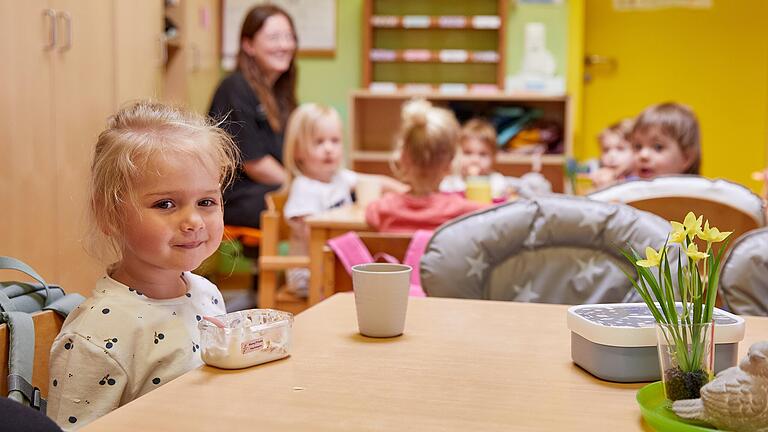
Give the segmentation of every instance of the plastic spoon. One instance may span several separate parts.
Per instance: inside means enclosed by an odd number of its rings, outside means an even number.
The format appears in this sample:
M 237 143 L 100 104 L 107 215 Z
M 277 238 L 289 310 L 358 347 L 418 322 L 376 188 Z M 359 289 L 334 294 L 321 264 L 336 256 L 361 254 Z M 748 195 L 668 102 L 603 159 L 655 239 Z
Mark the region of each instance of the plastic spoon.
M 203 316 L 202 318 L 207 321 L 219 328 L 225 328 L 226 326 L 222 321 L 214 317 L 208 316 Z

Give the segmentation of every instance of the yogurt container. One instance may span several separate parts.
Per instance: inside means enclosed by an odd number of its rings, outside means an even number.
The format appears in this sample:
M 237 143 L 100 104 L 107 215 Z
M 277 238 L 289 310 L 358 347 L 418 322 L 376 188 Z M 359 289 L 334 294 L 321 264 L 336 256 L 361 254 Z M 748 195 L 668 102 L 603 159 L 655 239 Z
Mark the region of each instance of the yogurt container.
M 197 324 L 201 334 L 201 353 L 202 359 L 206 364 L 223 369 L 240 369 L 280 359 L 289 355 L 293 317 L 290 313 L 269 309 L 250 309 L 213 317 L 225 325 L 221 328 L 206 320 L 202 320 Z

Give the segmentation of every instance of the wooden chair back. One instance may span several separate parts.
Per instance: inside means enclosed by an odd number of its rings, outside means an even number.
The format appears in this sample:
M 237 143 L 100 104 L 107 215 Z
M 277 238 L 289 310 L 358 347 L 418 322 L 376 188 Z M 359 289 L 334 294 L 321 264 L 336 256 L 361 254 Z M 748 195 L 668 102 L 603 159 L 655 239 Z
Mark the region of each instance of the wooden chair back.
M 306 307 L 306 302 L 297 298 L 279 298 L 278 292 L 279 286 L 279 274 L 287 269 L 301 267 L 309 267 L 309 256 L 279 256 L 279 243 L 290 238 L 290 229 L 283 216 L 283 210 L 288 197 L 288 189 L 284 188 L 267 194 L 265 198 L 268 209 L 261 213 L 261 227 L 262 235 L 259 256 L 259 277 L 258 304 L 260 308 L 280 308 L 294 313 Z M 279 302 L 286 303 L 278 306 Z
M 359 232 L 359 236 L 372 255 L 376 253 L 386 253 L 396 258 L 402 262 L 404 258 L 412 237 L 410 233 L 402 233 Z M 352 290 L 352 281 L 349 274 L 340 260 L 336 259 L 335 255 L 331 249 L 326 246 L 324 250 L 324 282 L 325 292 L 343 292 Z
M 697 215 L 702 215 L 709 220 L 711 226 L 717 227 L 722 231 L 734 231 L 730 240 L 731 244 L 737 238 L 749 231 L 761 227 L 760 222 L 747 212 L 724 203 L 699 198 L 674 196 L 675 197 L 659 197 L 625 202 L 630 206 L 656 214 L 667 220 L 682 222 L 689 211 Z
M 290 229 L 283 217 L 283 210 L 288 198 L 288 189 L 280 189 L 273 192 L 267 193 L 265 197 L 267 208 L 261 215 L 261 219 L 262 241 L 261 246 L 262 251 L 261 255 L 277 255 L 278 251 L 278 245 L 280 241 L 288 239 L 290 235 Z
M 39 388 L 43 397 L 47 399 L 49 378 L 49 357 L 52 344 L 62 327 L 65 318 L 52 311 L 41 311 L 32 315 L 35 331 L 35 341 L 32 385 Z M 7 382 L 9 361 L 8 355 L 10 335 L 7 324 L 1 324 L 0 329 L 0 396 L 6 397 L 8 390 Z

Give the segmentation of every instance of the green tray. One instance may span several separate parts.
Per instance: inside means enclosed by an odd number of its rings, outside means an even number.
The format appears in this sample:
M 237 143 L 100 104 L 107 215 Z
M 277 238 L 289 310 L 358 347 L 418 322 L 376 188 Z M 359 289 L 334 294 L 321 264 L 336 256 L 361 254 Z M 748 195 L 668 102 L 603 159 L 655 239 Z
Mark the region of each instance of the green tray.
M 662 382 L 659 381 L 645 386 L 638 391 L 636 398 L 641 409 L 642 415 L 646 422 L 655 429 L 659 431 L 681 432 L 712 431 L 718 430 L 704 423 L 695 424 L 686 422 L 675 415 L 671 410 L 667 408 L 668 403 L 665 397 Z

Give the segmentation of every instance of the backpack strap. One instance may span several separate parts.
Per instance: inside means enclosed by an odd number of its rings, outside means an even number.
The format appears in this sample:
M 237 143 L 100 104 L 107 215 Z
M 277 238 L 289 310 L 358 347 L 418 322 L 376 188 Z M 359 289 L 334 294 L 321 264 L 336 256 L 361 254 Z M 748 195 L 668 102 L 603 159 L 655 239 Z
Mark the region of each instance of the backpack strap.
M 412 267 L 411 280 L 410 279 L 411 287 L 409 295 L 417 297 L 425 297 L 426 295 L 421 287 L 420 274 L 420 261 L 433 234 L 432 230 L 417 230 L 413 235 L 405 255 L 403 263 Z
M 32 378 L 35 340 L 34 323 L 30 314 L 22 312 L 1 312 L 0 318 L 7 323 L 9 336 L 9 354 L 8 397 L 18 402 L 41 410 L 45 410 L 45 403 L 40 394 L 39 389 L 31 385 Z
M 0 289 L 0 312 L 7 311 L 12 311 L 16 310 L 10 298 Z M 3 323 L 4 321 L 2 317 L 0 317 L 0 323 Z
M 34 279 L 42 285 L 46 292 L 46 307 L 51 300 L 51 293 L 48 284 L 27 264 L 17 259 L 6 256 L 0 256 L 0 269 L 7 270 L 15 270 L 26 274 Z M 3 310 L 6 310 L 4 306 L 3 304 Z
M 85 297 L 77 293 L 71 293 L 60 297 L 43 308 L 43 310 L 50 310 L 55 312 L 65 318 L 79 305 L 85 300 Z

